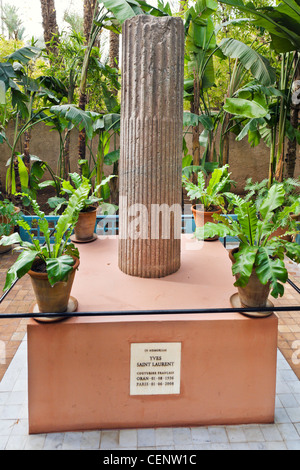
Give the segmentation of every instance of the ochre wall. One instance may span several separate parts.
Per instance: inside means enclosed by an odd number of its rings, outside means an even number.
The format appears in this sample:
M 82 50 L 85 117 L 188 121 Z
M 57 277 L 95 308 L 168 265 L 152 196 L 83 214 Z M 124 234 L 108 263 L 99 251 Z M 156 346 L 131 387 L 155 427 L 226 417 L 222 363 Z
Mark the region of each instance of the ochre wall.
M 236 192 L 242 193 L 247 178 L 252 177 L 253 181 L 260 181 L 268 176 L 269 154 L 269 148 L 262 142 L 256 148 L 251 148 L 246 138 L 240 142 L 235 142 L 233 134 L 230 137 L 230 157 L 229 161 L 232 179 L 237 182 Z M 49 127 L 43 124 L 39 124 L 32 128 L 32 136 L 30 144 L 30 152 L 48 163 L 53 170 L 56 171 L 57 161 L 59 154 L 59 134 L 55 131 L 51 131 Z M 10 156 L 9 149 L 5 143 L 0 146 L 0 172 L 2 185 L 5 181 L 6 168 L 5 166 L 7 161 Z M 77 171 L 77 147 L 78 143 L 77 138 L 77 131 L 73 129 L 71 137 L 70 153 L 71 161 L 71 171 Z M 300 149 L 298 145 L 297 159 L 297 163 L 294 176 L 299 178 L 300 172 Z M 7 133 L 10 143 L 13 133 L 13 126 L 9 125 Z M 93 149 L 96 154 L 97 147 L 98 142 L 96 138 L 93 142 Z M 191 135 L 187 135 L 186 139 L 189 148 L 191 143 Z M 45 179 L 49 179 L 50 175 L 45 173 Z M 106 173 L 110 172 L 112 168 L 106 168 Z M 89 151 L 87 148 L 87 159 L 89 155 Z M 18 152 L 21 149 L 17 148 Z

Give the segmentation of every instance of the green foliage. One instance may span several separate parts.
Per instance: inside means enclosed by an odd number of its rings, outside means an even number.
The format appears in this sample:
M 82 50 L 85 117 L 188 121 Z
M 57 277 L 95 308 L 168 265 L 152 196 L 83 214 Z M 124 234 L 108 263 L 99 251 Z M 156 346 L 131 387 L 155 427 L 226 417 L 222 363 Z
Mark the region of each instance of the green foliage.
M 283 53 L 298 50 L 300 50 L 300 38 L 299 27 L 300 11 L 299 2 L 292 0 L 284 0 L 275 6 L 263 6 L 257 9 L 254 4 L 250 2 L 245 4 L 242 0 L 218 0 L 222 3 L 230 6 L 254 18 L 253 24 L 268 31 L 272 39 L 271 46 L 276 52 Z
M 187 196 L 197 204 L 203 204 L 205 211 L 213 210 L 213 208 L 218 207 L 224 208 L 224 200 L 223 193 L 230 190 L 231 185 L 233 182 L 230 178 L 231 173 L 228 173 L 228 165 L 225 165 L 221 168 L 216 168 L 212 173 L 210 179 L 206 187 L 205 175 L 203 171 L 200 171 L 197 176 L 197 184 L 195 184 L 188 179 L 184 174 L 182 178 L 183 185 L 187 191 Z
M 19 40 L 8 40 L 4 38 L 4 37 L 0 35 L 0 62 L 3 62 L 5 58 L 16 50 L 20 48 L 24 45 L 23 41 Z
M 150 5 L 146 2 L 142 0 L 108 0 L 104 0 L 103 3 L 106 8 L 111 12 L 121 25 L 128 19 L 133 17 L 137 15 L 148 14 L 155 16 L 163 16 L 168 15 L 168 9 L 164 7 L 165 8 L 157 8 Z
M 49 206 L 55 209 L 54 213 L 58 213 L 62 207 L 63 207 L 67 204 L 69 199 L 84 182 L 88 182 L 91 188 L 89 193 L 82 205 L 81 212 L 87 212 L 91 206 L 101 206 L 103 214 L 114 214 L 118 207 L 112 204 L 105 203 L 104 199 L 110 196 L 108 191 L 107 193 L 107 188 L 108 182 L 116 175 L 111 175 L 105 178 L 93 189 L 90 178 L 78 174 L 74 172 L 69 174 L 70 180 L 61 180 L 61 191 L 60 193 L 61 197 L 53 197 L 48 200 Z M 100 196 L 101 192 L 104 197 Z M 87 162 L 84 160 L 83 164 Z
M 246 70 L 250 70 L 251 73 L 254 78 L 259 81 L 262 85 L 267 86 L 273 85 L 275 83 L 276 77 L 275 71 L 270 65 L 269 61 L 265 57 L 260 54 L 254 49 L 250 47 L 246 44 L 236 39 L 232 38 L 223 38 L 219 44 L 219 47 L 224 55 L 233 59 L 238 59 L 245 68 Z
M 1 219 L 0 228 L 0 237 L 4 236 L 8 236 L 16 225 L 18 220 L 20 216 L 18 212 L 15 211 L 15 207 L 13 203 L 7 199 L 3 199 L 5 200 L 0 200 L 0 221 Z
M 248 178 L 246 182 L 245 188 L 246 192 L 245 200 L 249 201 L 250 200 L 255 201 L 257 208 L 261 205 L 268 193 L 268 179 L 265 179 L 260 182 L 253 182 L 252 178 Z M 299 201 L 300 177 L 298 179 L 294 178 L 287 178 L 281 183 L 274 181 L 273 185 L 279 184 L 283 187 L 284 193 L 284 199 L 282 207 L 288 206 L 292 206 L 295 202 Z M 285 224 L 285 221 L 282 222 Z
M 238 252 L 235 256 L 236 261 L 232 267 L 232 273 L 240 275 L 234 285 L 243 287 L 248 283 L 251 273 L 255 270 L 260 282 L 265 285 L 269 282 L 272 290 L 271 295 L 276 298 L 284 293 L 284 284 L 287 279 L 287 272 L 284 262 L 284 255 L 298 263 L 300 262 L 300 245 L 283 239 L 274 235 L 277 229 L 282 226 L 282 222 L 288 220 L 288 216 L 292 213 L 300 214 L 300 202 L 298 198 L 291 206 L 284 206 L 285 192 L 283 184 L 278 183 L 273 185 L 259 202 L 244 199 L 231 193 L 224 193 L 234 210 L 238 220 L 234 220 L 230 215 L 225 216 L 214 215 L 214 219 L 219 223 L 206 223 L 204 227 L 204 237 L 223 236 L 230 236 L 237 237 L 240 243 Z M 296 235 L 297 231 L 295 222 L 289 219 L 287 233 Z M 196 228 L 195 236 L 201 237 L 202 233 Z
M 15 280 L 25 275 L 31 268 L 34 261 L 38 258 L 46 265 L 49 281 L 52 286 L 58 282 L 65 280 L 72 269 L 74 262 L 73 256 L 79 257 L 79 252 L 69 240 L 78 219 L 78 215 L 82 208 L 91 188 L 87 181 L 83 181 L 70 198 L 66 208 L 59 218 L 55 228 L 54 237 L 54 243 L 50 244 L 50 238 L 51 232 L 44 212 L 41 211 L 39 205 L 35 200 L 31 199 L 31 203 L 35 214 L 38 218 L 38 225 L 45 238 L 45 245 L 41 246 L 38 240 L 33 237 L 30 227 L 25 221 L 21 219 L 17 221 L 18 225 L 22 227 L 29 235 L 31 242 L 23 242 L 18 233 L 8 236 L 3 236 L 0 241 L 0 245 L 6 246 L 12 244 L 18 245 L 15 249 L 21 250 L 21 253 L 14 264 L 8 269 L 4 290 L 9 289 Z

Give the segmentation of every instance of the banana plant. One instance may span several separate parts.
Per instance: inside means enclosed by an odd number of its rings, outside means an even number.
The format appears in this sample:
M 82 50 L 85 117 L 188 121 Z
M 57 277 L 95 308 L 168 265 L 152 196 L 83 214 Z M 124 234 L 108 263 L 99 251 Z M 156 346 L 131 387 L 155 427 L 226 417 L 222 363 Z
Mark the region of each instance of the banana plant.
M 11 156 L 7 165 L 8 167 L 6 175 L 6 193 L 13 195 L 19 191 L 29 189 L 30 185 L 30 156 L 28 151 L 25 156 L 25 144 L 24 147 L 24 154 L 20 154 L 16 150 L 22 136 L 30 132 L 31 128 L 38 123 L 44 121 L 49 118 L 42 112 L 47 107 L 35 110 L 33 104 L 36 97 L 43 98 L 53 103 L 59 102 L 54 93 L 42 84 L 39 78 L 35 79 L 29 76 L 29 62 L 36 59 L 41 54 L 41 50 L 33 46 L 26 46 L 14 52 L 6 57 L 6 62 L 0 63 L 0 104 L 2 121 L 0 127 L 4 128 L 6 124 L 6 118 L 8 105 L 10 101 L 14 110 L 15 124 L 15 131 L 12 139 L 9 139 L 5 132 L 1 132 L 1 143 L 6 142 L 10 149 Z
M 270 46 L 272 50 L 280 56 L 278 58 L 281 62 L 281 67 L 279 85 L 279 90 L 284 92 L 278 100 L 277 109 L 277 118 L 273 124 L 272 133 L 272 145 L 270 149 L 270 159 L 269 188 L 274 178 L 278 181 L 282 181 L 285 155 L 284 144 L 287 136 L 294 143 L 290 148 L 288 154 L 288 173 L 291 178 L 294 174 L 296 155 L 297 135 L 297 131 L 299 108 L 297 108 L 294 123 L 289 125 L 288 115 L 293 113 L 293 107 L 291 101 L 291 91 L 294 80 L 299 79 L 300 61 L 299 62 L 300 40 L 300 32 L 299 28 L 300 18 L 300 6 L 298 0 L 282 0 L 279 4 L 272 6 L 265 6 L 257 8 L 252 2 L 244 3 L 243 0 L 217 0 L 221 3 L 227 4 L 248 15 L 252 24 L 268 32 L 271 38 Z M 295 127 L 292 133 L 288 133 L 288 127 Z M 279 140 L 277 146 L 275 146 L 275 140 Z
M 69 199 L 67 206 L 57 222 L 54 234 L 54 244 L 50 240 L 51 231 L 44 212 L 41 211 L 39 205 L 35 200 L 31 199 L 31 203 L 35 214 L 38 218 L 38 225 L 45 238 L 45 244 L 41 245 L 38 239 L 33 236 L 30 225 L 22 219 L 17 219 L 17 224 L 25 230 L 30 238 L 31 242 L 22 241 L 19 234 L 15 233 L 9 236 L 3 236 L 0 241 L 0 245 L 6 246 L 13 244 L 18 245 L 13 249 L 21 252 L 14 264 L 7 271 L 4 291 L 8 290 L 16 280 L 24 276 L 31 268 L 34 262 L 37 258 L 41 260 L 46 267 L 49 281 L 52 286 L 61 281 L 65 280 L 71 271 L 74 264 L 74 257 L 80 258 L 78 250 L 70 241 L 70 237 L 77 222 L 79 213 L 83 207 L 91 188 L 87 181 L 83 181 Z
M 114 165 L 116 170 L 117 163 L 119 159 L 119 149 L 114 145 L 114 150 L 110 152 L 110 145 L 111 139 L 115 137 L 119 132 L 120 128 L 120 114 L 116 113 L 109 113 L 104 115 L 90 111 L 85 111 L 72 104 L 65 104 L 67 105 L 51 106 L 49 112 L 54 114 L 58 119 L 57 128 L 63 129 L 67 127 L 70 129 L 75 127 L 80 131 L 84 131 L 86 137 L 86 141 L 91 141 L 97 136 L 98 142 L 96 155 L 95 156 L 91 145 L 87 142 L 91 157 L 89 162 L 87 158 L 78 160 L 78 164 L 80 168 L 80 172 L 83 176 L 82 170 L 88 166 L 89 167 L 88 174 L 95 177 L 95 183 L 98 188 L 104 189 L 103 185 L 99 186 L 104 176 L 103 164 L 110 165 Z M 40 188 L 45 187 L 50 184 L 53 185 L 53 181 L 41 182 Z M 106 183 L 106 192 L 109 186 Z M 87 176 L 86 170 L 84 175 Z M 65 179 L 69 176 L 66 174 Z
M 240 276 L 234 285 L 242 287 L 246 286 L 254 269 L 260 281 L 264 285 L 270 283 L 271 295 L 276 298 L 284 294 L 284 283 L 288 280 L 288 275 L 284 260 L 284 255 L 299 264 L 300 260 L 300 245 L 286 240 L 280 237 L 272 236 L 281 225 L 288 220 L 291 213 L 300 214 L 300 201 L 296 200 L 292 205 L 281 208 L 285 200 L 285 193 L 283 183 L 272 185 L 265 198 L 257 206 L 256 201 L 248 201 L 232 193 L 225 193 L 225 196 L 234 210 L 237 220 L 229 215 L 224 216 L 216 215 L 212 216 L 219 223 L 206 223 L 204 227 L 204 237 L 212 237 L 218 235 L 219 237 L 230 236 L 237 237 L 239 241 L 239 249 L 235 256 L 235 262 L 232 267 L 232 274 Z M 295 223 L 290 220 L 288 233 L 296 235 Z M 200 239 L 203 233 L 196 229 L 195 236 Z
M 292 52 L 290 51 L 300 50 L 300 33 L 299 29 L 300 11 L 299 0 L 282 0 L 278 5 L 257 7 L 251 2 L 244 3 L 243 0 L 217 0 L 220 2 L 228 5 L 244 13 L 253 18 L 251 21 L 254 25 L 264 29 L 269 32 L 272 40 L 271 47 L 279 53 Z

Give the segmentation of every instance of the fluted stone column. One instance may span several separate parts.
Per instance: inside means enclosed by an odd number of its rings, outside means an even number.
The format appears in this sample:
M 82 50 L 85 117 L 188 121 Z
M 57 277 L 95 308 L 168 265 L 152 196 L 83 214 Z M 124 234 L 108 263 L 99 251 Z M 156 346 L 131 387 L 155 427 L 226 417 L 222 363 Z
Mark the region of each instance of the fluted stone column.
M 183 109 L 184 29 L 182 19 L 169 17 L 157 18 L 145 15 L 140 15 L 124 22 L 122 32 L 122 75 L 121 130 L 119 176 L 119 268 L 125 273 L 135 276 L 153 278 L 163 277 L 177 271 L 180 265 L 182 143 Z

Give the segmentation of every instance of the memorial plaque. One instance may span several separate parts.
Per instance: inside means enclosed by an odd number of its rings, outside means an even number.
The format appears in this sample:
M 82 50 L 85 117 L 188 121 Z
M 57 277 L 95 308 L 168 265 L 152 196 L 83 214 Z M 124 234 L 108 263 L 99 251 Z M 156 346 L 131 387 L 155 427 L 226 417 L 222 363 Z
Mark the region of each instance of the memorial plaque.
M 149 395 L 172 394 L 180 394 L 180 388 L 181 349 L 181 343 L 131 343 L 131 349 L 130 372 L 130 395 Z

